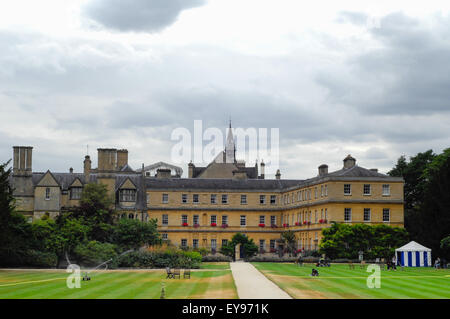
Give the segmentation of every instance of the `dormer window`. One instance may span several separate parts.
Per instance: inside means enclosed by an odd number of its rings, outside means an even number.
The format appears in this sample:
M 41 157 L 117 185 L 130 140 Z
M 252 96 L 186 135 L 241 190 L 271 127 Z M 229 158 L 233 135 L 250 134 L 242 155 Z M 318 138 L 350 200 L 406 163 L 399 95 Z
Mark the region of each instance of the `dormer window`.
M 82 187 L 72 187 L 70 190 L 70 199 L 73 200 L 77 200 L 81 199 L 82 189 Z
M 50 200 L 50 189 L 48 186 L 45 191 L 45 200 Z
M 136 190 L 132 189 L 121 189 L 120 192 L 119 199 L 120 197 L 120 202 L 135 202 L 136 200 Z

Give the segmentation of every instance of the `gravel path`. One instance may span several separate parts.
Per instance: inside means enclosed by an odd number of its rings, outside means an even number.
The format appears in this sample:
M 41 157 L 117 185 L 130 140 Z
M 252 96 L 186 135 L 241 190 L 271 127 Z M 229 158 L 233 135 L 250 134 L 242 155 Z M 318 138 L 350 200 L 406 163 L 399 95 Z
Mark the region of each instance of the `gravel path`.
M 278 286 L 268 279 L 251 264 L 246 262 L 231 262 L 230 266 L 237 290 L 240 299 L 292 299 L 289 295 L 278 287 Z

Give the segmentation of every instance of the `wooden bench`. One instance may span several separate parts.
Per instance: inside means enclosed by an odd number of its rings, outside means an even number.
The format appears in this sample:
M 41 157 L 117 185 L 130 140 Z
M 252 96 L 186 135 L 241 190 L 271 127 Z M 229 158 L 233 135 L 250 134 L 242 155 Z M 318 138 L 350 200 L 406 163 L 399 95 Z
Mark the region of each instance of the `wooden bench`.
M 186 279 L 186 278 L 190 279 L 190 269 L 185 269 L 183 274 L 183 278 Z
M 166 271 L 167 275 L 166 280 L 167 278 L 172 279 L 174 278 L 174 274 L 169 267 L 166 267 Z
M 180 269 L 174 269 L 173 274 L 173 278 L 175 279 L 178 275 L 178 279 L 180 279 Z

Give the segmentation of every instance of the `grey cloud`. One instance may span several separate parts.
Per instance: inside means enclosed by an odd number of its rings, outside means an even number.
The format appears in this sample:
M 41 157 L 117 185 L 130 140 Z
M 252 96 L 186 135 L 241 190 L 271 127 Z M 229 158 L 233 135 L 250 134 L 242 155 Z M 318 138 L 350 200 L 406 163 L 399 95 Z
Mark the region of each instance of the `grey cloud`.
M 336 22 L 341 23 L 350 23 L 356 25 L 364 25 L 367 23 L 368 15 L 364 13 L 360 12 L 342 11 L 341 11 L 336 19 Z
M 88 3 L 84 9 L 84 14 L 106 28 L 121 31 L 152 32 L 157 32 L 174 23 L 181 12 L 184 10 L 204 5 L 206 0 L 93 0 Z

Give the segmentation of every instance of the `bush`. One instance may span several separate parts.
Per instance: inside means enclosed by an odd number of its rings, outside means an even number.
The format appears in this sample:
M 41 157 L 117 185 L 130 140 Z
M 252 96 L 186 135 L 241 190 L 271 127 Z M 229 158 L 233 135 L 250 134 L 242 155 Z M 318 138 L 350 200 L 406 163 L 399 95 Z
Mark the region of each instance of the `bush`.
M 219 253 L 218 253 L 214 255 L 207 255 L 202 257 L 202 262 L 231 262 L 232 260 L 232 258 L 228 256 L 223 255 Z
M 155 251 L 151 252 L 147 251 L 136 251 L 123 255 L 118 258 L 117 265 L 118 267 L 137 268 L 163 268 L 167 267 L 174 268 L 199 268 L 203 257 L 198 252 L 190 251 L 168 250 L 164 251 Z
M 52 252 L 44 252 L 36 250 L 29 250 L 26 255 L 25 262 L 27 266 L 35 267 L 50 268 L 55 268 L 58 260 L 58 258 L 56 254 Z
M 75 258 L 78 264 L 88 266 L 95 266 L 114 258 L 117 257 L 117 246 L 113 244 L 107 243 L 103 243 L 96 241 L 90 241 L 88 242 L 82 243 L 76 246 L 74 250 Z

